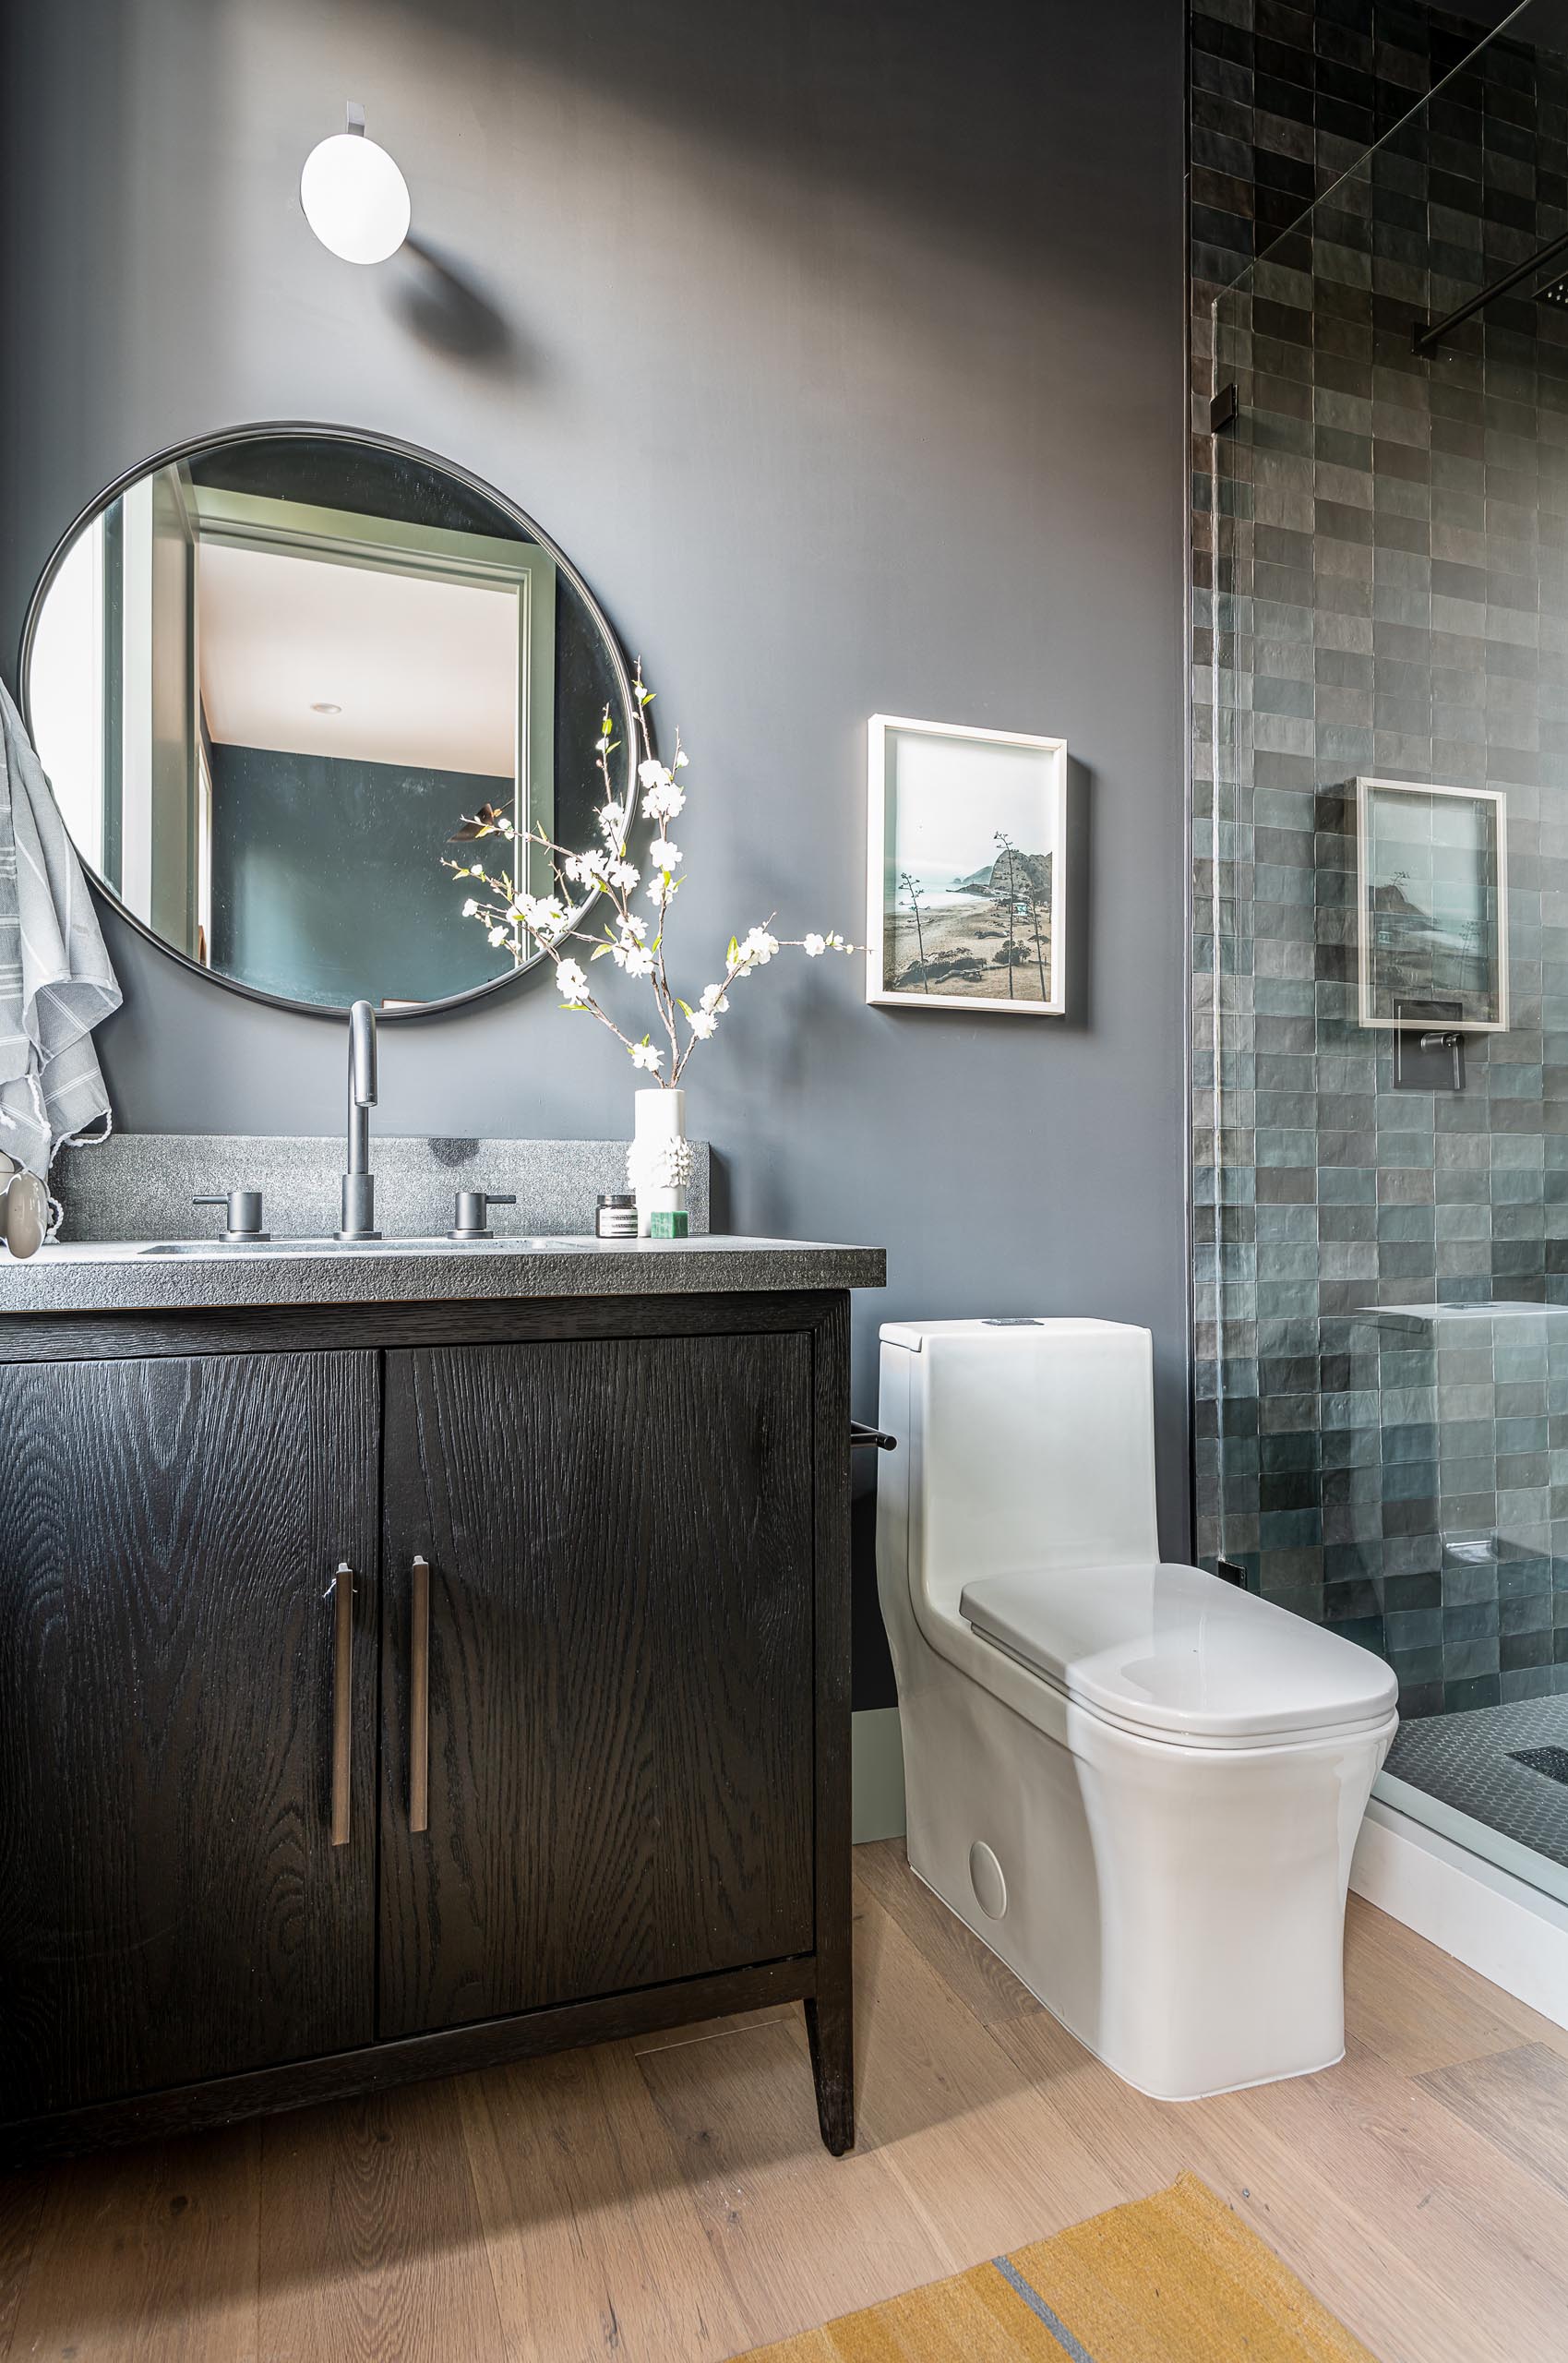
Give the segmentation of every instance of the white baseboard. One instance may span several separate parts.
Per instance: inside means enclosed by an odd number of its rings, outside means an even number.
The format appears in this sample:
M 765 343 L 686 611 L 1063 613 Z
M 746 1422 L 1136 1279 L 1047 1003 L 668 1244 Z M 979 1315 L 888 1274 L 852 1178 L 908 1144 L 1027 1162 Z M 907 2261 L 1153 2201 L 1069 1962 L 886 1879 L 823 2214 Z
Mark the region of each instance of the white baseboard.
M 1568 1907 L 1373 1796 L 1355 1852 L 1350 1882 L 1353 1890 L 1557 2024 L 1568 2027 Z
M 905 1815 L 903 1759 L 898 1709 L 892 1708 L 856 1712 L 852 1717 L 853 1838 L 856 1844 L 905 1834 Z

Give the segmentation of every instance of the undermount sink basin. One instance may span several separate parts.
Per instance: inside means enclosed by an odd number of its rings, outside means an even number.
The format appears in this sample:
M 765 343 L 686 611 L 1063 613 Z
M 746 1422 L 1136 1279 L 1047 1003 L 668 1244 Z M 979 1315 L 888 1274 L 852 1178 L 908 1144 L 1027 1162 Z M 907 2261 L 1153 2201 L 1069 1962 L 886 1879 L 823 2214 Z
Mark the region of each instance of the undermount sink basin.
M 528 1237 L 513 1235 L 469 1241 L 436 1237 L 347 1241 L 333 1237 L 278 1239 L 261 1242 L 230 1243 L 219 1240 L 151 1242 L 134 1251 L 141 1257 L 222 1256 L 251 1257 L 259 1254 L 329 1255 L 445 1253 L 457 1254 L 538 1252 L 569 1246 L 577 1251 L 603 1244 L 592 1237 Z

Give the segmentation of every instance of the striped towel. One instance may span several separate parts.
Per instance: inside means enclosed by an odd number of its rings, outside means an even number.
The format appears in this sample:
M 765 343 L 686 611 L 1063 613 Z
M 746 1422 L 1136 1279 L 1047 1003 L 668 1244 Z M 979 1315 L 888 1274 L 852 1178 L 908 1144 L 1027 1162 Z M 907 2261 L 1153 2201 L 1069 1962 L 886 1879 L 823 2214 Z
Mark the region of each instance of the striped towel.
M 0 681 L 0 1148 L 23 1168 L 44 1179 L 59 1145 L 109 1117 L 109 1101 L 91 1039 L 91 1028 L 119 1007 L 122 999 L 76 853 L 16 706 Z

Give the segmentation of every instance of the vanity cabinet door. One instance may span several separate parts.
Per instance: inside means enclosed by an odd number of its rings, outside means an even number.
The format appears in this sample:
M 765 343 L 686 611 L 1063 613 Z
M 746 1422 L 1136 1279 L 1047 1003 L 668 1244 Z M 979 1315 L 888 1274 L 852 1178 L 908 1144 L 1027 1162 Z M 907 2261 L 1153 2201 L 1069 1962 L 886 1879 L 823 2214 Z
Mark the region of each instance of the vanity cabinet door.
M 811 1339 L 802 1334 L 533 1343 L 389 1354 L 387 1373 L 382 1891 L 379 2028 L 383 2039 L 808 1951 L 813 1942 Z
M 0 1365 L 0 2121 L 186 2083 L 368 2042 L 373 2030 L 378 1375 L 374 1354 L 271 1354 Z M 357 1570 L 355 1595 L 341 1629 L 329 1589 L 340 1558 Z M 340 1814 L 347 1774 L 348 1842 L 332 1843 L 335 1730 Z M 338 1643 L 346 1642 L 343 1691 L 338 1692 Z

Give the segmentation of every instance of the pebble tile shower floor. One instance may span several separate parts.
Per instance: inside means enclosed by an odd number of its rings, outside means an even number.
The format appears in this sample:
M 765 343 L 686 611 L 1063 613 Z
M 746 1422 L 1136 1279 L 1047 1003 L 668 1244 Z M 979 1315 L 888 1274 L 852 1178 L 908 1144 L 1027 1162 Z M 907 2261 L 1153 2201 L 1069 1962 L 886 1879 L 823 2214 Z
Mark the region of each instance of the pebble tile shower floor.
M 1568 1868 L 1568 1697 L 1521 1700 L 1493 1709 L 1418 1718 L 1402 1724 L 1385 1766 L 1387 1773 Z M 1561 1759 L 1561 1771 L 1519 1760 L 1523 1753 Z

